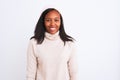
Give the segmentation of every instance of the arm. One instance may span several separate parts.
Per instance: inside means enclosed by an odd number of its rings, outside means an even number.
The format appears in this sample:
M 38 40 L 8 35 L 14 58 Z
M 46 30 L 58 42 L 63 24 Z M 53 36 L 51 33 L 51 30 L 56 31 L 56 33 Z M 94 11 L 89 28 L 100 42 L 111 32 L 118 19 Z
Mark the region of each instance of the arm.
M 36 74 L 37 63 L 34 49 L 31 39 L 28 46 L 27 55 L 27 80 L 35 80 Z
M 78 68 L 77 55 L 75 45 L 72 45 L 72 49 L 70 57 L 68 64 L 69 70 L 70 80 L 78 80 Z

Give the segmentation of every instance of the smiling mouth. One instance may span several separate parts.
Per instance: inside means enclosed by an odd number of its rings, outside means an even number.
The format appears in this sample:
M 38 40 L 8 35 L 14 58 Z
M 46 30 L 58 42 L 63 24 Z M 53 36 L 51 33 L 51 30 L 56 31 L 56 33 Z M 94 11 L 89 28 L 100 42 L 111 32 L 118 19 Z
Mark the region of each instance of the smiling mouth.
M 49 29 L 52 30 L 52 31 L 57 29 L 52 27 Z

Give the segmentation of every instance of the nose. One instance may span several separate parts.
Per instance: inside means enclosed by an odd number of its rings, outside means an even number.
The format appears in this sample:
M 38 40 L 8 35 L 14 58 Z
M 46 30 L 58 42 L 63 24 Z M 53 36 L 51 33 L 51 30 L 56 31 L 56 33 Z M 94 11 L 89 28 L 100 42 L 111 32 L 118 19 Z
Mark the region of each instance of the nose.
M 55 25 L 55 23 L 53 19 L 51 22 L 51 25 Z

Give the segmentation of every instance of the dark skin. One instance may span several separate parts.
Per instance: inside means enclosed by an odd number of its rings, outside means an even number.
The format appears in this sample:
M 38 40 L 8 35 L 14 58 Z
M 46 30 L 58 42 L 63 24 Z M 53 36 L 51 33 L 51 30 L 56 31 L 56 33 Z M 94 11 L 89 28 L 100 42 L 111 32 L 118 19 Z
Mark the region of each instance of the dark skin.
M 60 25 L 61 24 L 60 15 L 57 11 L 53 10 L 54 11 L 51 11 L 48 13 L 47 14 L 45 17 L 45 27 L 47 32 L 51 34 L 54 34 L 59 31 Z

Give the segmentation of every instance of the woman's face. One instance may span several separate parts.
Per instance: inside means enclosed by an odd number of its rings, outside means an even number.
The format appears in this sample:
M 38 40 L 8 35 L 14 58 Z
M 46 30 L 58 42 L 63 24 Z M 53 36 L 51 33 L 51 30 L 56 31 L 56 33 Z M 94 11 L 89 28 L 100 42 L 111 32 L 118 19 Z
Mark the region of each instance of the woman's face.
M 47 14 L 45 17 L 45 27 L 47 32 L 51 34 L 54 34 L 59 30 L 61 22 L 60 18 L 60 14 L 56 11 L 55 10 L 51 11 L 48 13 Z

